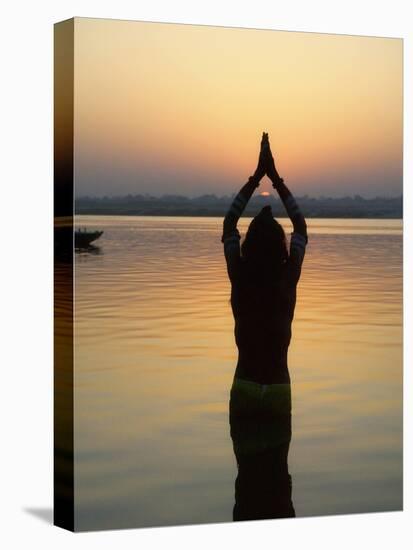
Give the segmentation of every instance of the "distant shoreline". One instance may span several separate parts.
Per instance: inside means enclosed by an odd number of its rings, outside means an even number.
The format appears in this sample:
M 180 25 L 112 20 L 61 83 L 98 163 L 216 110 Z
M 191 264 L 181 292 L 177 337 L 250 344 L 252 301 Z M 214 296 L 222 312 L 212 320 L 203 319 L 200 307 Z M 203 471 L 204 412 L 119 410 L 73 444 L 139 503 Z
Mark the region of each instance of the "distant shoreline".
M 206 213 L 202 214 L 190 213 L 185 214 L 159 213 L 143 213 L 107 212 L 83 211 L 81 212 L 75 212 L 75 216 L 113 216 L 132 217 L 136 216 L 147 217 L 194 217 L 217 218 L 223 218 L 226 214 L 218 214 Z M 360 215 L 329 215 L 306 215 L 306 219 L 349 219 L 394 220 L 403 220 L 403 216 L 392 216 L 388 215 L 384 216 L 376 215 L 375 216 L 369 215 L 364 216 Z M 288 218 L 287 213 L 282 215 L 278 215 L 274 214 L 275 217 L 282 218 Z M 254 214 L 243 213 L 243 217 L 253 217 Z
M 206 195 L 194 198 L 171 195 L 156 197 L 145 195 L 137 195 L 122 197 L 82 197 L 75 200 L 75 215 L 151 216 L 212 217 L 224 217 L 230 207 L 233 197 L 218 197 L 214 195 Z M 307 196 L 297 197 L 298 204 L 304 215 L 308 218 L 378 219 L 402 219 L 403 205 L 403 200 L 402 196 L 391 198 L 379 197 L 368 199 L 359 196 L 336 198 L 325 197 L 313 198 Z M 274 196 L 262 196 L 258 195 L 251 199 L 244 212 L 245 217 L 254 217 L 262 207 L 269 204 L 275 217 L 282 217 L 286 216 L 285 208 L 279 199 Z

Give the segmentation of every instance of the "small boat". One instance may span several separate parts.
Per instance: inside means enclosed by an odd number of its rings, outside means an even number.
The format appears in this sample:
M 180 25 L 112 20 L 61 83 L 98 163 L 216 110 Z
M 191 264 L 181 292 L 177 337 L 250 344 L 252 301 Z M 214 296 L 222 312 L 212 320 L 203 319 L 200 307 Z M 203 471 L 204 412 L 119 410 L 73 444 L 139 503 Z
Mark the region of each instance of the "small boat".
M 100 238 L 104 231 L 89 231 L 80 229 L 75 231 L 75 249 L 85 249 L 89 247 L 91 243 Z

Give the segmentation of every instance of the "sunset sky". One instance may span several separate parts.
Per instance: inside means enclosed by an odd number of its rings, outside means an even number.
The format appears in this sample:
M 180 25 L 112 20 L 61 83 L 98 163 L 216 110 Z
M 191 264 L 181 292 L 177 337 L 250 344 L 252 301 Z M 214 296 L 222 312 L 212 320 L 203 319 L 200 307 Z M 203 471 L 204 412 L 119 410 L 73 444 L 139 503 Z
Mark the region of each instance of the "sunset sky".
M 75 195 L 180 194 L 195 196 L 210 193 L 225 195 L 234 194 L 255 170 L 262 130 L 268 132 L 279 173 L 296 194 L 340 196 L 358 194 L 365 196 L 393 196 L 402 194 L 402 40 L 396 39 L 361 37 L 93 19 L 75 19 Z M 261 191 L 270 191 L 270 183 L 265 179 Z

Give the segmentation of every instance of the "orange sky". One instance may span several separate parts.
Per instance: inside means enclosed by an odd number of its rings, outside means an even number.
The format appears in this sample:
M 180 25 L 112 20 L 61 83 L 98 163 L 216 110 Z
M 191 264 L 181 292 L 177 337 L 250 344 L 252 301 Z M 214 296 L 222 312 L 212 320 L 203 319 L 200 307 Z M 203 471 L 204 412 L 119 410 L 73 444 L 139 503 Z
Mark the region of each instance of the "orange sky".
M 176 193 L 194 196 L 207 193 L 234 194 L 255 169 L 261 132 L 268 131 L 279 172 L 297 194 L 342 196 L 357 193 L 366 196 L 402 194 L 402 40 L 360 37 L 92 19 L 75 19 L 75 157 L 76 195 L 115 195 L 145 193 L 155 194 Z M 271 189 L 267 180 L 261 190 Z

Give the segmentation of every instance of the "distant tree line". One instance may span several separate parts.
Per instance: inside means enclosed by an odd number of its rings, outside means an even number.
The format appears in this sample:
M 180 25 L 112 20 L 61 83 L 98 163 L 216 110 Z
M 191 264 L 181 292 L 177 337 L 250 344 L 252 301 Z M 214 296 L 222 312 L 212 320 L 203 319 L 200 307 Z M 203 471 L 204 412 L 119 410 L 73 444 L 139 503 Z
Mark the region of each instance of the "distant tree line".
M 147 195 L 133 195 L 106 197 L 80 197 L 75 199 L 75 208 L 76 214 L 98 215 L 140 215 L 163 216 L 224 216 L 234 196 L 226 196 L 218 197 L 212 194 L 207 194 L 193 198 L 177 195 L 165 195 L 158 197 Z M 358 195 L 339 198 L 323 197 L 314 198 L 306 195 L 296 198 L 305 216 L 317 218 L 402 218 L 402 196 L 391 198 L 384 197 L 364 198 Z M 284 208 L 278 197 L 271 195 L 267 196 L 257 195 L 251 199 L 245 211 L 245 215 L 252 216 L 264 205 L 271 204 L 274 216 L 282 217 L 286 215 Z

